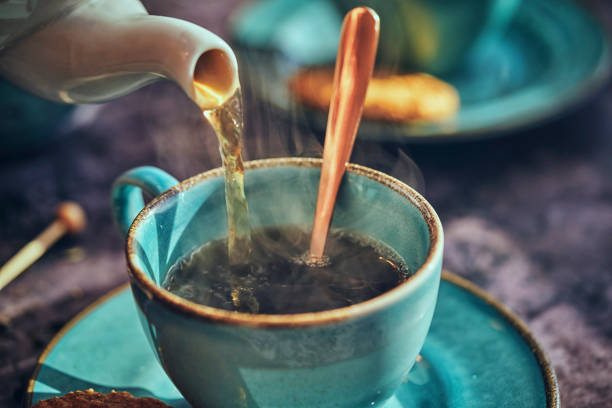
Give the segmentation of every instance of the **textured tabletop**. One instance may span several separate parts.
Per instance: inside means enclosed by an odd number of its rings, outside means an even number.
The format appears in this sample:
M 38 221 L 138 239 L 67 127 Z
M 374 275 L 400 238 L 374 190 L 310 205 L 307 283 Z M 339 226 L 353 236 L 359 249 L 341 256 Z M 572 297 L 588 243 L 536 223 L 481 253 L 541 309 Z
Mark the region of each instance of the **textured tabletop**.
M 612 407 L 612 86 L 607 86 L 584 104 L 556 120 L 529 130 L 486 141 L 453 144 L 407 145 L 357 143 L 353 161 L 381 169 L 409 182 L 415 181 L 437 211 L 445 228 L 445 267 L 483 287 L 525 321 L 547 353 L 557 373 L 563 407 Z M 125 170 L 140 165 L 157 165 L 181 179 L 220 164 L 215 137 L 199 112 L 173 84 L 160 82 L 105 105 L 78 107 L 71 127 L 63 130 L 48 148 L 22 157 L 0 159 L 0 263 L 5 260 L 47 225 L 58 202 L 69 199 L 82 203 L 91 221 L 82 236 L 64 239 L 0 294 L 0 407 L 19 407 L 37 358 L 49 340 L 76 313 L 105 292 L 127 280 L 122 241 L 111 219 L 109 196 L 112 181 Z M 320 155 L 320 134 L 296 125 L 256 100 L 245 87 L 247 159 L 288 155 Z M 213 0 L 204 12 L 193 13 L 186 3 L 170 2 L 146 1 L 151 11 L 189 19 L 224 35 L 227 18 L 233 2 Z M 604 1 L 589 1 L 607 24 L 611 21 L 612 10 Z M 413 161 L 421 170 L 425 186 L 413 172 Z

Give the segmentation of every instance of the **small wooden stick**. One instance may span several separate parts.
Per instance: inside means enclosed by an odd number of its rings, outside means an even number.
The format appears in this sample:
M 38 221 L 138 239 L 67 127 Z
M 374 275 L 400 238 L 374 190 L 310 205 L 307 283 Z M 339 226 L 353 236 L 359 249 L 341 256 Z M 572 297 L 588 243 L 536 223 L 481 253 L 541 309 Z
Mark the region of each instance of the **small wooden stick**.
M 83 230 L 86 224 L 86 216 L 81 206 L 73 202 L 64 202 L 57 207 L 56 214 L 56 220 L 52 223 L 33 240 L 26 245 L 10 259 L 5 265 L 0 268 L 0 290 L 10 283 L 14 279 L 30 266 L 46 252 L 48 248 L 54 244 L 57 240 L 67 233 L 75 234 Z

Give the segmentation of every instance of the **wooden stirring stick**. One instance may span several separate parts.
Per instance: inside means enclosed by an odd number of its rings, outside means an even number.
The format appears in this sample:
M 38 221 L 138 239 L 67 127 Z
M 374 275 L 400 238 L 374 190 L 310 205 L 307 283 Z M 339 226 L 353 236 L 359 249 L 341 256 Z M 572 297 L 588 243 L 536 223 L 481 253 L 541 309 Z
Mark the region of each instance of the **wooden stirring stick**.
M 372 75 L 379 35 L 379 17 L 371 8 L 359 7 L 350 11 L 344 19 L 334 74 L 332 97 L 328 118 L 324 145 L 323 160 L 314 223 L 310 247 L 310 259 L 315 260 L 322 258 L 339 186 L 352 151 L 362 111 L 368 85 Z
M 86 226 L 86 216 L 81 206 L 73 202 L 64 202 L 57 207 L 56 214 L 56 220 L 52 223 L 35 238 L 14 255 L 0 270 L 0 290 L 8 284 L 31 265 L 45 253 L 48 248 L 66 233 L 70 233 L 74 234 L 80 232 Z

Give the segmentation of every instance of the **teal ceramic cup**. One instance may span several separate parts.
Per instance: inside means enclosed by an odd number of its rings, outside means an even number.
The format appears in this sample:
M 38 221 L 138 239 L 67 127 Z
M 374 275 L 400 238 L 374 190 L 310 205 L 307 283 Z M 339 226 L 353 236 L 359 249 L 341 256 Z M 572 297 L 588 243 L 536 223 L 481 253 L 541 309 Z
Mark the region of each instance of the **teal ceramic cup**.
M 463 61 L 467 53 L 486 42 L 489 38 L 503 33 L 514 14 L 521 0 L 365 0 L 361 1 L 349 0 L 335 0 L 343 13 L 359 5 L 369 6 L 379 14 L 381 30 L 379 44 L 379 61 L 388 66 L 400 65 L 406 68 L 420 70 L 435 74 L 443 74 L 449 72 Z
M 348 307 L 312 313 L 277 315 L 249 314 L 217 309 L 193 303 L 161 288 L 166 272 L 179 259 L 208 241 L 226 236 L 227 226 L 222 168 L 206 172 L 179 183 L 172 177 L 157 168 L 145 167 L 131 170 L 118 179 L 113 189 L 113 209 L 120 228 L 127 236 L 126 252 L 131 285 L 145 333 L 163 368 L 187 400 L 196 407 L 216 408 L 221 407 L 341 407 L 352 408 L 382 406 L 404 379 L 414 362 L 425 340 L 436 304 L 442 260 L 443 234 L 440 222 L 432 207 L 416 192 L 399 181 L 377 171 L 350 164 L 341 186 L 331 226 L 357 231 L 382 241 L 396 250 L 415 273 L 406 281 L 380 296 Z M 246 162 L 245 189 L 249 205 L 249 217 L 253 228 L 287 224 L 312 225 L 321 166 L 320 159 L 288 158 Z M 158 196 L 143 208 L 142 192 Z

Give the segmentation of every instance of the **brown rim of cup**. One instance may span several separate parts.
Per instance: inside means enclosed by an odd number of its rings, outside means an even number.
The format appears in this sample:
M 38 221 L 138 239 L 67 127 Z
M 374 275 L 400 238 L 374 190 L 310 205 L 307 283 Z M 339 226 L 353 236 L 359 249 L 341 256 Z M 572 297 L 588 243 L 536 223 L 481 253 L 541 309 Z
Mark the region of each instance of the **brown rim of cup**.
M 434 273 L 434 264 L 437 258 L 442 256 L 443 240 L 443 232 L 439 218 L 429 203 L 417 192 L 402 182 L 379 171 L 358 165 L 349 163 L 346 170 L 351 173 L 371 179 L 387 187 L 407 199 L 420 211 L 428 226 L 430 239 L 428 254 L 422 265 L 405 281 L 384 293 L 366 301 L 340 308 L 315 312 L 292 314 L 254 314 L 225 310 L 199 304 L 180 297 L 164 289 L 151 280 L 135 263 L 136 254 L 133 247 L 133 237 L 139 226 L 149 213 L 176 195 L 203 181 L 223 175 L 223 168 L 218 168 L 202 173 L 185 180 L 155 198 L 144 207 L 137 216 L 129 229 L 126 241 L 126 256 L 130 280 L 150 299 L 157 299 L 165 306 L 178 313 L 198 320 L 239 326 L 285 328 L 294 327 L 303 327 L 329 324 L 364 316 L 382 309 L 400 300 L 426 279 L 426 275 Z M 245 170 L 286 166 L 311 167 L 321 167 L 322 160 L 314 158 L 276 158 L 245 162 Z

